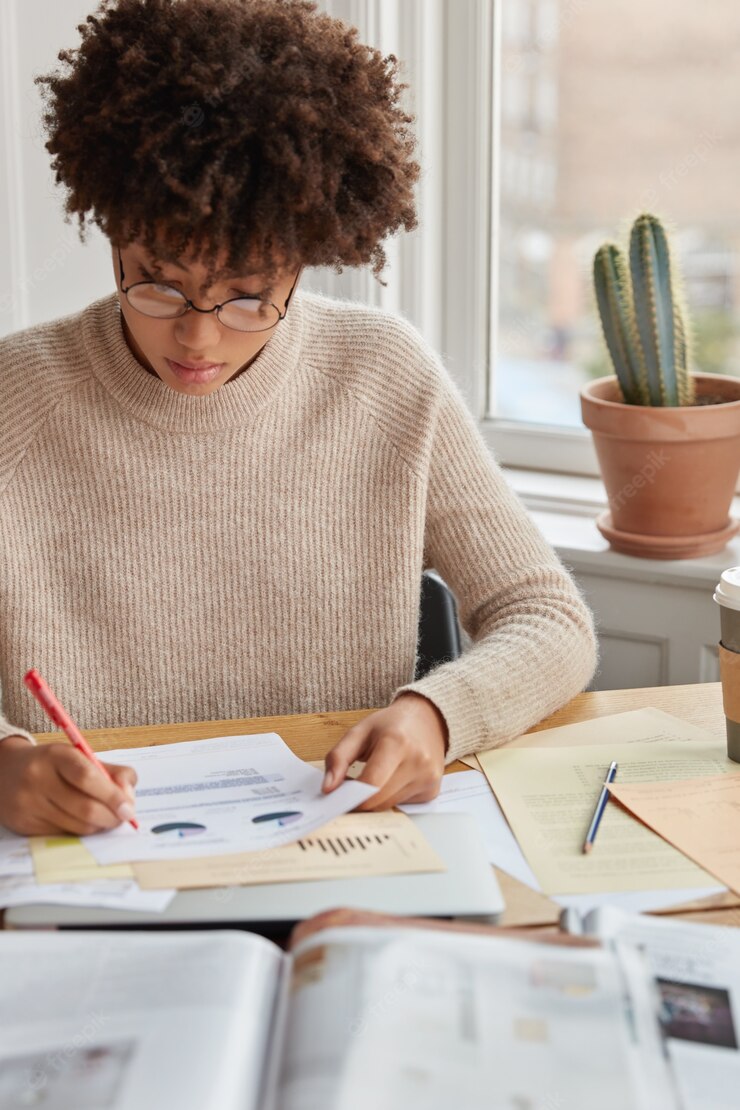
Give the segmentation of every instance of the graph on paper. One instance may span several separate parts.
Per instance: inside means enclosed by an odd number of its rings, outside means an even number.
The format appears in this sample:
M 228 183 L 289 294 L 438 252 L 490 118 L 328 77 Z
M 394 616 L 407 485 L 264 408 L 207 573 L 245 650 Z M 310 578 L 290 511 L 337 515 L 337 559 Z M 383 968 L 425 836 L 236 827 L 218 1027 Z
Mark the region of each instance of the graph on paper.
M 440 872 L 445 870 L 444 864 L 414 822 L 406 814 L 395 812 L 351 813 L 337 818 L 297 842 L 270 850 L 211 857 L 133 864 L 135 875 L 143 889 L 154 889 L 164 886 L 181 889 L 309 880 L 370 877 L 386 875 Z

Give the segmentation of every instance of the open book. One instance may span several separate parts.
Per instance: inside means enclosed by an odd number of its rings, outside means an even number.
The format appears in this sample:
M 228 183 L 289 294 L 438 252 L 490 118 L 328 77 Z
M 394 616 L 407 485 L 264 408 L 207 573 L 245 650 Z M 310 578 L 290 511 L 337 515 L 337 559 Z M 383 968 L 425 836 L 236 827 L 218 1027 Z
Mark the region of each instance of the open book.
M 373 1110 L 530 1108 L 534 1110 L 674 1110 L 678 1107 L 663 1049 L 650 976 L 639 950 L 625 943 L 608 946 L 561 936 L 536 942 L 512 931 L 436 925 L 339 910 L 297 927 L 288 953 L 260 937 L 240 931 L 0 933 L 0 1109 L 38 1104 L 60 1110 Z
M 644 952 L 661 999 L 660 1018 L 666 1039 L 670 1065 L 684 1110 L 736 1110 L 740 1103 L 740 929 L 687 922 L 670 917 L 654 917 L 631 915 L 615 908 L 599 908 L 588 914 L 581 923 L 566 911 L 561 922 L 564 928 L 612 941 L 639 946 Z

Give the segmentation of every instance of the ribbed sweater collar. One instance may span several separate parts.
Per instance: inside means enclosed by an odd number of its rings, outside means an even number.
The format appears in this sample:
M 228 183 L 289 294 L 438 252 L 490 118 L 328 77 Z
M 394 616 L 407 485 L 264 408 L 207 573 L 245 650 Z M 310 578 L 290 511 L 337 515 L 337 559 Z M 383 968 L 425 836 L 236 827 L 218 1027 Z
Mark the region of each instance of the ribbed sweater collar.
M 177 392 L 143 367 L 132 353 L 123 334 L 121 308 L 117 292 L 90 304 L 81 314 L 83 342 L 94 374 L 108 392 L 138 420 L 170 432 L 181 433 L 215 433 L 247 424 L 294 374 L 300 359 L 304 326 L 304 298 L 300 291 L 295 292 L 285 319 L 279 323 L 253 363 L 239 376 L 208 396 L 191 396 Z

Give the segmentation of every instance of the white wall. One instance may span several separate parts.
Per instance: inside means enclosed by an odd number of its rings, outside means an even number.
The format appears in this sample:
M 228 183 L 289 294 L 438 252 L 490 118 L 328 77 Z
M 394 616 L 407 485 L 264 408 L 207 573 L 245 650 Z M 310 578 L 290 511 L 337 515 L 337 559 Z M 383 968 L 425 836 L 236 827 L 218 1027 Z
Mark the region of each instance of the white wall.
M 88 242 L 84 247 L 79 240 L 76 218 L 68 225 L 63 218 L 64 188 L 55 184 L 41 123 L 43 105 L 40 87 L 33 84 L 33 76 L 59 68 L 58 50 L 78 46 L 80 37 L 76 27 L 97 6 L 95 0 L 0 0 L 0 61 L 3 99 L 0 114 L 0 153 L 3 159 L 0 174 L 0 336 L 77 310 L 116 288 L 107 241 L 96 227 L 88 232 Z

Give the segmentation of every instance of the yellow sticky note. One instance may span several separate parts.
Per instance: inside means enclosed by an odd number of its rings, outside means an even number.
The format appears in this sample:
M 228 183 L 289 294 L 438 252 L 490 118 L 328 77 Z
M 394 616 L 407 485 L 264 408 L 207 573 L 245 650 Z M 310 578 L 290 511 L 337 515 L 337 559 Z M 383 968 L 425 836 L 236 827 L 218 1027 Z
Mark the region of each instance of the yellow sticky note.
M 92 854 L 77 837 L 30 837 L 30 844 L 36 880 L 40 884 L 79 882 L 85 882 L 97 879 L 133 878 L 133 872 L 130 864 L 121 864 L 99 865 Z

